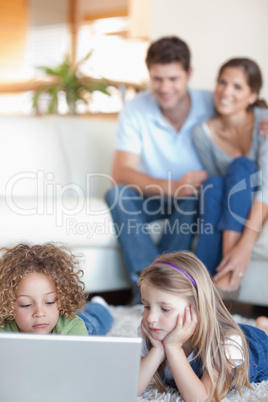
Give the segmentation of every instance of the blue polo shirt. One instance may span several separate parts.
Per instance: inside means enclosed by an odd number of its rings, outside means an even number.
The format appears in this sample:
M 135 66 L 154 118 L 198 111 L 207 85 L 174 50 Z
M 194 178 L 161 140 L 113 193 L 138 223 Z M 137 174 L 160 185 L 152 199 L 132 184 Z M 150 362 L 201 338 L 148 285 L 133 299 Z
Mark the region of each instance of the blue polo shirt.
M 119 121 L 116 145 L 116 149 L 122 151 L 135 153 L 140 155 L 140 171 L 154 178 L 177 180 L 186 173 L 190 171 L 203 169 L 202 165 L 197 154 L 192 141 L 192 130 L 197 124 L 210 118 L 214 115 L 214 107 L 213 96 L 211 92 L 202 90 L 188 89 L 191 100 L 191 107 L 189 115 L 180 130 L 178 131 L 173 127 L 164 119 L 160 108 L 153 95 L 148 90 L 139 94 L 132 100 L 128 102 L 119 117 Z

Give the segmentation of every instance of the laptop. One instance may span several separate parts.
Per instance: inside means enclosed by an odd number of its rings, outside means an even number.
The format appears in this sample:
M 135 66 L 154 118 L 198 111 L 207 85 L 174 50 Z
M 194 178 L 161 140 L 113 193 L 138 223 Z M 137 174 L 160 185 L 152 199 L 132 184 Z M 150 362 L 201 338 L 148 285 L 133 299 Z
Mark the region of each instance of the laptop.
M 0 335 L 0 402 L 136 402 L 137 398 L 139 365 L 140 360 L 141 338 L 129 338 L 113 337 L 58 335 L 10 334 L 4 333 Z

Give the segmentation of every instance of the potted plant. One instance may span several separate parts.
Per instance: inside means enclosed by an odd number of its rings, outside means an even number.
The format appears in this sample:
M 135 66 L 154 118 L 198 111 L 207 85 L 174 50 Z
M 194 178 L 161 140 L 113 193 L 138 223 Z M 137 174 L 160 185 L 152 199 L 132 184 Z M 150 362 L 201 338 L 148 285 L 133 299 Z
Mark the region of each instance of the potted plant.
M 107 85 L 104 80 L 98 80 L 86 76 L 79 71 L 81 64 L 88 60 L 92 53 L 91 51 L 81 60 L 74 66 L 72 65 L 70 57 L 67 55 L 64 61 L 55 68 L 44 66 L 37 67 L 38 69 L 43 71 L 48 77 L 48 82 L 42 85 L 34 92 L 32 105 L 37 114 L 39 110 L 38 104 L 41 94 L 48 94 L 49 98 L 47 110 L 47 113 L 58 113 L 59 94 L 64 93 L 70 114 L 76 114 L 77 101 L 81 101 L 87 104 L 89 100 L 84 96 L 88 93 L 92 94 L 92 92 L 97 91 L 110 95 L 107 89 Z

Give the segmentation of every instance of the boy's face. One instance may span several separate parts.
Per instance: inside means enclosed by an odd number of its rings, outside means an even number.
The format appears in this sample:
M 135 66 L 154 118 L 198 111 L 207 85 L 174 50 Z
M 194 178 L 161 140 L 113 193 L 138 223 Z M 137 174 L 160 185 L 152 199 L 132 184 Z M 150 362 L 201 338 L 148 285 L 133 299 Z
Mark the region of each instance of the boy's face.
M 163 112 L 171 110 L 175 110 L 180 107 L 187 94 L 187 87 L 190 75 L 190 72 L 185 71 L 180 62 L 173 62 L 168 64 L 154 64 L 150 66 L 149 71 L 151 87 L 151 90 Z
M 34 273 L 29 274 L 21 280 L 16 292 L 15 320 L 20 332 L 40 334 L 47 334 L 51 333 L 57 323 L 59 316 L 59 311 L 55 286 L 52 280 L 47 276 L 43 274 L 34 272 Z

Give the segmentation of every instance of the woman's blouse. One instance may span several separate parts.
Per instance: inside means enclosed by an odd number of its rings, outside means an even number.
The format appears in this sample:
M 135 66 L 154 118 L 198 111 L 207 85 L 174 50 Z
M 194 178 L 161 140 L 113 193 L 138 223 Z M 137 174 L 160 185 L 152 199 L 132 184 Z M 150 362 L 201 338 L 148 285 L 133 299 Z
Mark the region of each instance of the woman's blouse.
M 225 152 L 213 142 L 210 130 L 206 122 L 202 122 L 196 126 L 193 132 L 193 141 L 201 161 L 209 176 L 224 176 L 229 165 L 235 158 Z M 260 122 L 263 120 L 268 120 L 268 108 L 260 108 L 256 107 L 254 110 L 254 126 L 251 146 L 249 152 L 245 156 L 256 163 L 261 174 L 262 190 L 256 194 L 255 199 L 260 201 L 268 205 L 268 141 L 265 137 L 260 135 L 258 127 Z

